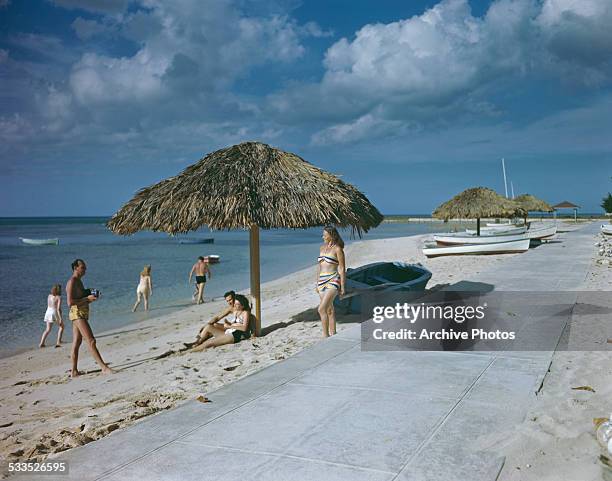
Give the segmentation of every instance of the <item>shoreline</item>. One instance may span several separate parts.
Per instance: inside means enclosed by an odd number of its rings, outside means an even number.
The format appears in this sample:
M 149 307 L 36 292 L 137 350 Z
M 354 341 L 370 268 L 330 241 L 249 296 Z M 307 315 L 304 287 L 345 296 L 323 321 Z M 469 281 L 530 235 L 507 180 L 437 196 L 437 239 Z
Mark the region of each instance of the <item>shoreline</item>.
M 0 458 L 4 461 L 42 460 L 51 454 L 82 445 L 105 436 L 114 430 L 134 424 L 137 420 L 212 391 L 299 352 L 323 339 L 317 311 L 318 299 L 315 290 L 316 265 L 262 284 L 262 328 L 268 328 L 265 336 L 199 353 L 171 354 L 182 347 L 182 342 L 192 340 L 201 323 L 220 310 L 222 300 L 187 308 L 161 317 L 148 319 L 122 328 L 96 333 L 98 347 L 104 359 L 119 372 L 110 376 L 101 375 L 84 345 L 81 349 L 79 368 L 87 374 L 72 381 L 68 376 L 70 365 L 70 346 L 32 350 L 0 360 L 0 399 L 6 419 L 0 431 Z M 422 240 L 430 234 L 414 236 L 360 241 L 347 245 L 347 267 L 354 267 L 376 261 L 401 261 L 424 264 L 433 274 L 429 286 L 456 282 L 468 278 L 470 273 L 493 267 L 518 254 L 426 259 L 421 252 Z M 338 331 L 353 326 L 359 316 L 338 316 Z
M 153 309 L 146 314 L 140 310 L 138 314 L 145 319 L 131 319 L 127 316 L 117 315 L 114 311 L 111 316 L 109 313 L 103 314 L 102 325 L 109 319 L 113 319 L 112 325 L 98 332 L 103 334 L 124 328 L 141 322 L 152 321 L 158 318 L 179 313 L 183 310 L 187 311 L 193 306 L 188 296 L 167 299 L 159 306 L 154 305 Z M 14 347 L 7 346 L 0 350 L 0 360 L 5 359 L 31 351 L 37 351 L 37 345 L 44 324 L 40 321 L 40 334 L 37 330 L 35 337 L 28 338 L 29 345 L 18 344 Z M 434 223 L 445 224 L 440 220 L 434 219 L 408 218 L 415 221 L 395 220 L 383 221 L 391 224 L 398 223 Z M 458 225 L 465 228 L 467 221 L 457 220 L 452 220 L 447 223 L 451 231 Z M 266 281 L 263 285 L 296 274 L 293 272 L 288 274 L 281 274 Z M 431 233 L 424 234 L 418 233 L 409 236 L 395 237 L 389 237 L 385 239 L 411 238 L 416 236 L 431 235 Z M 248 285 L 238 288 L 237 292 L 248 293 L 249 289 L 248 281 L 244 282 Z M 71 335 L 71 330 L 69 322 L 65 322 L 66 330 L 65 335 L 68 339 Z M 364 240 L 356 239 L 350 243 L 368 242 L 382 239 L 372 239 Z M 559 222 L 571 228 L 581 223 L 565 222 Z M 221 295 L 217 292 L 218 296 L 209 297 L 207 303 L 220 299 Z M 57 327 L 53 326 L 52 336 L 56 335 Z M 99 321 L 95 318 L 92 327 L 96 333 L 95 323 Z M 162 310 L 161 314 L 152 313 L 157 309 Z M 133 302 L 131 298 L 128 304 Z M 122 319 L 117 322 L 117 318 Z
M 220 310 L 223 300 L 198 306 L 194 305 L 176 312 L 96 334 L 101 355 L 118 372 L 111 376 L 101 375 L 84 345 L 81 349 L 79 368 L 87 374 L 72 381 L 68 376 L 70 361 L 70 346 L 32 350 L 0 360 L 0 399 L 6 419 L 0 431 L 0 457 L 3 463 L 10 461 L 42 460 L 53 454 L 85 444 L 135 423 L 140 419 L 208 394 L 223 386 L 296 354 L 322 340 L 317 311 L 318 298 L 314 290 L 316 269 L 315 265 L 262 284 L 262 324 L 265 336 L 199 353 L 176 353 L 184 341 L 192 340 L 201 323 Z M 504 261 L 520 254 L 424 258 L 421 249 L 422 241 L 432 234 L 358 241 L 347 246 L 347 266 L 352 267 L 376 261 L 400 261 L 423 264 L 433 273 L 428 288 L 469 280 L 471 275 L 490 269 L 501 269 Z M 346 329 L 359 320 L 359 316 L 338 316 L 338 331 Z

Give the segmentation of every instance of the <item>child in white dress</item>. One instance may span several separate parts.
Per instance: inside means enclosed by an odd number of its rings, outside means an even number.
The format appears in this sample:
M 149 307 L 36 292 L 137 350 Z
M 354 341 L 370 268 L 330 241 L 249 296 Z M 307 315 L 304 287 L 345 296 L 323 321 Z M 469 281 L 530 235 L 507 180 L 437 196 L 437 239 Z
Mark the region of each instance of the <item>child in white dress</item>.
M 52 288 L 47 300 L 47 309 L 45 313 L 44 320 L 46 324 L 46 328 L 42 336 L 39 346 L 41 348 L 45 347 L 45 340 L 50 333 L 54 322 L 59 325 L 57 341 L 55 347 L 60 347 L 61 345 L 64 328 L 61 307 L 61 285 L 57 284 L 52 287 Z

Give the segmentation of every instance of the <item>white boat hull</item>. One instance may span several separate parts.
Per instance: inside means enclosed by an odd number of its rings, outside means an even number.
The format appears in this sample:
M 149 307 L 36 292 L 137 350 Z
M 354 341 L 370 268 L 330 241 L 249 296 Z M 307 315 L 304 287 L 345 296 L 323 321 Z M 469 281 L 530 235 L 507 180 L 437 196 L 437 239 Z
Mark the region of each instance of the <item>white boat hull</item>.
M 524 238 L 519 240 L 484 244 L 455 245 L 445 246 L 424 247 L 423 252 L 428 258 L 449 255 L 484 255 L 510 253 L 519 253 L 527 251 L 529 248 L 530 239 Z
M 612 235 L 612 224 L 608 225 L 601 225 L 601 232 L 607 235 Z
M 497 227 L 487 227 L 481 228 L 481 234 L 490 235 L 501 235 L 520 234 L 526 232 L 527 228 L 523 226 L 521 227 L 514 227 L 510 226 L 505 228 Z M 467 234 L 476 234 L 477 230 L 473 229 L 466 229 Z
M 20 239 L 24 244 L 31 245 L 58 245 L 60 240 L 56 238 L 52 239 L 38 239 L 20 238 Z
M 493 235 L 483 235 L 479 236 L 462 233 L 451 233 L 449 234 L 434 235 L 434 239 L 437 244 L 444 245 L 478 245 L 498 243 L 503 242 L 518 241 L 528 239 L 525 234 Z
M 205 261 L 206 261 L 211 264 L 215 264 L 220 262 L 220 256 L 218 255 L 209 255 L 204 257 Z
M 541 226 L 534 225 L 532 224 L 525 234 L 529 239 L 545 239 L 553 237 L 557 231 L 557 226 L 554 224 L 545 224 Z
M 509 228 L 525 226 L 524 225 L 522 221 L 519 223 L 486 223 L 486 227 L 491 228 Z

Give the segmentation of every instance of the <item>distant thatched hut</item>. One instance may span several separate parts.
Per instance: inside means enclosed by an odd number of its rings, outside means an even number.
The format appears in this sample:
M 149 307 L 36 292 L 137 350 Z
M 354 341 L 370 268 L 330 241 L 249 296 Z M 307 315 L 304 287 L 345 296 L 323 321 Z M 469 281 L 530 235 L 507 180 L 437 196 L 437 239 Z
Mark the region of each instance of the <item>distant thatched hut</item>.
M 526 221 L 528 212 L 553 212 L 554 210 L 549 204 L 542 200 L 532 195 L 528 194 L 523 194 L 512 200 L 525 210 L 524 219 L 526 225 Z
M 432 216 L 436 218 L 446 220 L 458 218 L 477 219 L 477 235 L 480 235 L 480 219 L 490 217 L 512 217 L 524 214 L 524 210 L 512 201 L 501 196 L 489 188 L 478 187 L 468 189 L 457 195 L 450 200 L 442 204 L 433 212 Z
M 578 205 L 576 205 L 568 201 L 564 201 L 554 206 L 553 207 L 554 210 L 563 209 L 573 209 L 574 211 L 574 217 L 576 223 L 577 221 L 577 210 L 581 207 Z

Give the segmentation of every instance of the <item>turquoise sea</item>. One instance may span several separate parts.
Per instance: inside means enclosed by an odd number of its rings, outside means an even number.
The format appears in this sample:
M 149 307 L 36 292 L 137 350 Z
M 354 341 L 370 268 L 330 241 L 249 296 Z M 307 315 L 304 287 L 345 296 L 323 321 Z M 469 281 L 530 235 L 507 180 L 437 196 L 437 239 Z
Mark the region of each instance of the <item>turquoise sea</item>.
M 205 229 L 184 236 L 171 237 L 165 234 L 146 232 L 127 237 L 114 235 L 105 227 L 106 217 L 0 218 L 0 356 L 6 356 L 24 348 L 36 346 L 44 327 L 43 317 L 46 307 L 46 299 L 52 285 L 59 282 L 64 287 L 71 274 L 70 264 L 76 258 L 83 258 L 89 267 L 84 280 L 85 287 L 100 289 L 102 296 L 92 309 L 91 323 L 95 333 L 186 307 L 191 302 L 192 288 L 188 283 L 189 272 L 198 255 L 216 254 L 221 256 L 221 263 L 213 266 L 213 279 L 207 284 L 205 294 L 208 299 L 222 295 L 226 290 L 247 288 L 249 284 L 248 231 L 212 231 Z M 270 230 L 261 232 L 261 273 L 263 283 L 311 265 L 315 262 L 321 240 L 321 228 L 303 230 Z M 385 223 L 364 235 L 364 239 L 407 236 L 446 229 L 441 223 Z M 154 290 L 149 313 L 131 313 L 140 272 L 145 264 L 151 264 Z M 18 238 L 60 238 L 59 246 L 27 246 Z M 177 241 L 181 238 L 214 237 L 214 244 L 182 245 Z M 352 240 L 348 231 L 341 234 L 349 244 Z M 70 324 L 67 323 L 66 340 L 70 340 Z M 66 318 L 65 292 L 62 292 L 64 313 Z

